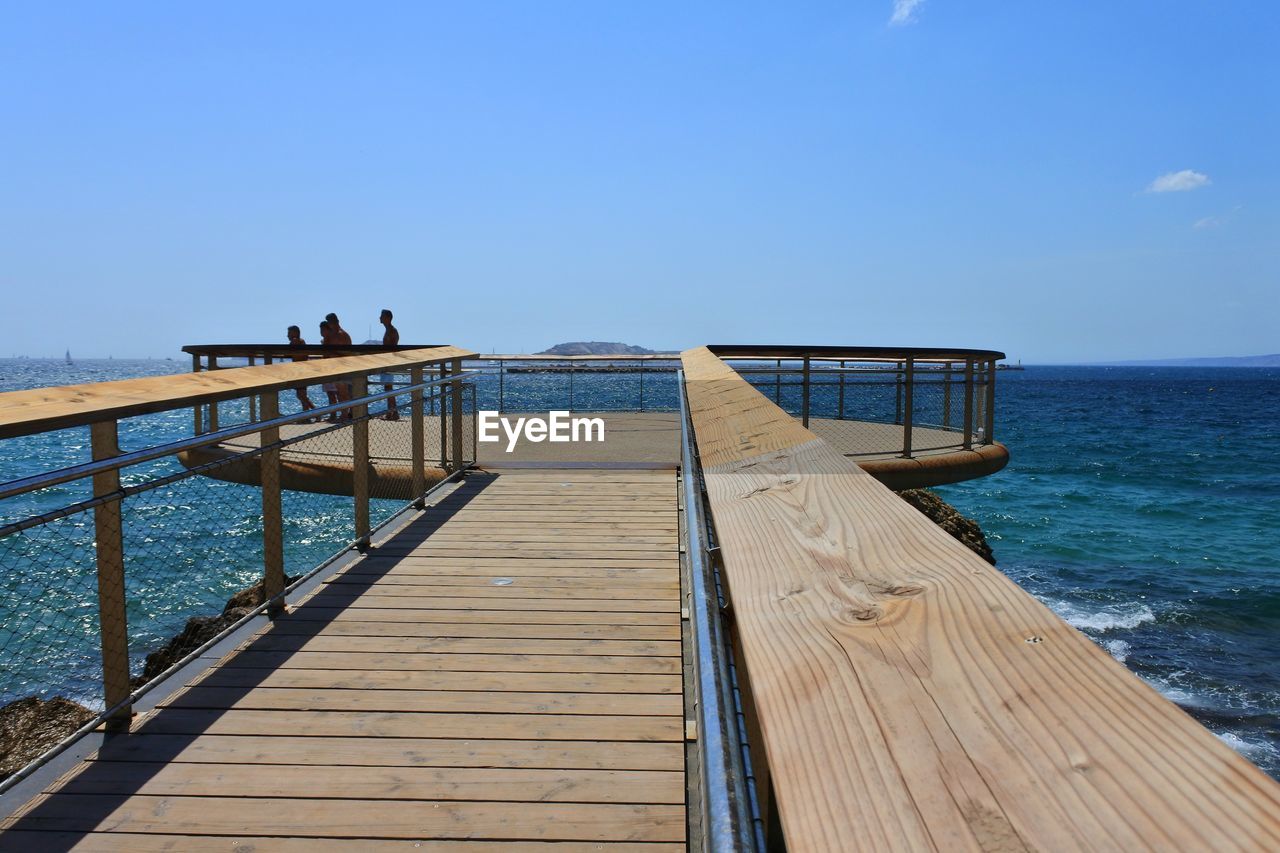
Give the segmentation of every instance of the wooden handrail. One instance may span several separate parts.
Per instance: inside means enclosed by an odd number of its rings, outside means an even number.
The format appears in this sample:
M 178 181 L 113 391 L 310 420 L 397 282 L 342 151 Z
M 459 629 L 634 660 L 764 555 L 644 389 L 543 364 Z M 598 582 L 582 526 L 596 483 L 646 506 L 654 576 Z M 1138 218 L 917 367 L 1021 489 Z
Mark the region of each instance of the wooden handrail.
M 0 439 L 171 410 L 275 391 L 306 384 L 316 384 L 346 376 L 382 370 L 408 370 L 414 367 L 473 357 L 476 353 L 450 345 L 428 348 L 247 367 L 0 393 Z
M 682 354 L 686 389 L 745 674 L 758 790 L 770 791 L 790 853 L 838 850 L 1280 849 L 1280 786 L 1058 617 L 768 400 L 704 346 Z

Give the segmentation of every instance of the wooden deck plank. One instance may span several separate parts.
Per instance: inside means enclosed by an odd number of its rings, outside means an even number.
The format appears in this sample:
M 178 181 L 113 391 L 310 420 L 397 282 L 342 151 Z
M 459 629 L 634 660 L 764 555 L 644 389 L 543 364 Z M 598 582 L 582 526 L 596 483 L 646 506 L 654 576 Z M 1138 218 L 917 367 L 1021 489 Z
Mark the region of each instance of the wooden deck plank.
M 240 652 L 224 665 L 242 667 L 331 668 L 338 672 L 359 669 L 474 672 L 516 672 L 668 674 L 680 672 L 681 658 L 660 657 L 585 655 L 531 655 L 518 653 L 500 654 L 401 653 L 389 655 L 379 648 L 371 651 L 337 651 L 320 644 L 313 648 L 303 643 L 280 643 L 283 648 L 267 649 L 252 647 Z
M 255 834 L 297 837 L 321 837 L 626 841 L 683 841 L 685 833 L 683 805 L 548 803 L 522 803 L 518 806 L 486 802 L 260 798 L 240 797 L 165 797 L 57 794 L 48 797 L 22 819 L 24 827 L 83 832 L 93 831 L 236 836 L 253 826 Z
M 137 721 L 128 737 L 114 738 L 29 805 L 0 834 L 0 850 L 51 844 L 67 850 L 336 849 L 521 850 L 682 850 L 685 838 L 685 735 L 675 474 L 656 472 L 476 475 L 347 569 L 332 574 L 301 602 Z
M 329 798 L 372 800 L 458 800 L 471 801 L 683 804 L 687 795 L 682 771 L 576 770 L 497 768 L 357 767 L 279 766 L 267 774 L 254 765 L 153 762 L 98 762 L 56 789 L 63 794 L 113 794 L 125 789 L 137 795 L 198 797 Z
M 496 597 L 445 597 L 430 595 L 418 596 L 401 594 L 390 590 L 346 591 L 329 585 L 317 592 L 306 601 L 328 606 L 347 605 L 355 607 L 478 610 L 508 609 L 529 611 L 542 610 L 560 611 L 569 610 L 604 612 L 672 612 L 678 610 L 678 602 L 637 599 L 614 600 L 547 597 L 523 599 Z
M 683 741 L 683 720 L 674 717 L 556 714 L 371 712 L 283 710 L 233 710 L 172 708 L 151 716 L 141 724 L 139 731 L 161 734 L 188 734 L 285 735 L 301 731 L 323 736 L 424 737 L 525 740 L 530 739 L 609 741 Z
M 279 668 L 263 672 L 225 665 L 210 670 L 194 681 L 202 686 L 329 689 L 336 690 L 461 690 L 499 692 L 613 693 L 650 694 L 681 694 L 682 684 L 679 675 L 583 673 L 489 673 L 442 671 L 360 669 L 348 671 Z
M 520 655 L 534 660 L 546 656 L 673 657 L 680 658 L 680 643 L 664 641 L 564 640 L 529 639 L 515 640 L 484 638 L 424 637 L 379 637 L 277 634 L 271 632 L 253 640 L 249 648 L 265 650 L 362 651 L 387 655 L 433 653 Z
M 250 689 L 201 685 L 188 687 L 180 693 L 161 702 L 159 706 L 176 708 L 320 711 L 503 714 L 569 714 L 647 716 L 678 716 L 682 711 L 682 698 L 676 695 L 623 693 L 475 691 L 459 690 L 339 689 L 331 687 L 295 688 L 259 686 Z
M 325 621 L 277 620 L 271 630 L 272 634 L 389 637 L 419 637 L 511 639 L 518 640 L 533 639 L 646 640 L 680 641 L 681 634 L 679 625 L 655 626 L 615 625 L 542 625 L 523 623 L 515 625 L 448 623 L 385 622 L 375 619 L 360 620 L 352 618 Z
M 548 625 L 609 625 L 642 626 L 646 625 L 667 626 L 680 625 L 680 615 L 674 611 L 633 613 L 550 610 L 486 610 L 478 609 L 456 610 L 390 609 L 331 607 L 314 604 L 291 611 L 296 617 L 330 621 L 354 621 L 377 620 L 383 622 L 415 622 L 453 624 Z
M 676 853 L 685 849 L 684 843 L 536 841 L 487 841 L 360 838 L 294 838 L 247 836 L 172 835 L 168 834 L 44 832 L 23 830 L 0 834 L 0 853 L 29 853 L 42 850 L 74 851 L 78 853 L 119 853 L 123 850 L 139 853 L 251 853 L 258 850 L 282 853 L 349 853 L 354 849 L 364 853 Z
M 674 742 L 456 739 L 452 738 L 286 735 L 191 735 L 142 733 L 106 742 L 95 758 L 102 761 L 166 761 L 207 764 L 248 764 L 318 766 L 343 766 L 520 768 L 681 771 L 684 766 L 684 744 Z
M 745 666 L 767 762 L 788 850 L 1169 849 L 1280 849 L 1280 787 L 1054 614 L 759 394 L 704 348 L 684 354 L 689 401 Z

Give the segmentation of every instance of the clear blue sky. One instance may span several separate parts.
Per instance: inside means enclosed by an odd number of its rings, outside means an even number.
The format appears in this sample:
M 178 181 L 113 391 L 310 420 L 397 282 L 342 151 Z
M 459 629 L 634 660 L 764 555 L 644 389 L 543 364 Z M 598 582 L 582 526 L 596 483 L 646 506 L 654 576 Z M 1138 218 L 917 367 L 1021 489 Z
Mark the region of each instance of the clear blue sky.
M 406 340 L 525 352 L 570 339 L 622 340 L 665 349 L 712 341 L 985 346 L 1031 362 L 1280 352 L 1280 5 L 1273 2 L 866 0 L 855 3 L 165 3 L 5 4 L 0 12 L 0 269 L 6 331 L 0 353 L 172 356 L 183 343 L 279 341 L 292 321 L 311 339 L 324 312 L 336 310 L 357 339 L 391 306 Z

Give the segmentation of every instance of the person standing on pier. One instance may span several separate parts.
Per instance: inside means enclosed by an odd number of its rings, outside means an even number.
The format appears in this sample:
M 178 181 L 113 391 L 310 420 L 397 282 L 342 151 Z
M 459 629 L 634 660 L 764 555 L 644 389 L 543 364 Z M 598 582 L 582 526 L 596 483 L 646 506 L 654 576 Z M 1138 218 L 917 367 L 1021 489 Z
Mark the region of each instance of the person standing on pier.
M 322 346 L 334 346 L 333 335 L 328 320 L 320 322 L 319 327 Z M 323 388 L 328 398 L 328 403 L 332 406 L 338 402 L 337 383 L 331 381 L 323 383 Z M 327 422 L 336 422 L 339 418 L 338 413 L 332 413 L 327 418 Z M 333 357 L 329 354 L 324 354 L 324 358 Z
M 337 347 L 352 347 L 352 340 L 349 334 L 341 326 L 338 316 L 334 312 L 330 312 L 325 319 L 329 326 L 331 338 L 331 345 Z M 351 400 L 352 392 L 350 383 L 340 381 L 335 383 L 338 402 L 345 402 Z M 345 418 L 350 419 L 352 414 L 350 409 L 345 411 Z
M 384 333 L 382 343 L 385 348 L 399 345 L 399 332 L 392 323 L 393 315 L 392 310 L 384 308 L 380 314 L 380 322 L 384 327 Z M 385 416 L 387 421 L 399 421 L 398 409 L 395 397 L 388 397 L 387 402 L 387 412 Z M 393 391 L 394 375 L 384 372 L 380 378 L 385 391 Z
M 296 325 L 290 325 L 287 329 L 287 336 L 290 346 L 298 347 L 307 345 L 305 341 L 301 336 L 300 328 Z M 315 408 L 307 392 L 307 386 L 303 385 L 295 389 L 296 396 L 304 411 L 310 411 Z M 292 358 L 294 362 L 307 360 L 307 355 L 297 355 Z

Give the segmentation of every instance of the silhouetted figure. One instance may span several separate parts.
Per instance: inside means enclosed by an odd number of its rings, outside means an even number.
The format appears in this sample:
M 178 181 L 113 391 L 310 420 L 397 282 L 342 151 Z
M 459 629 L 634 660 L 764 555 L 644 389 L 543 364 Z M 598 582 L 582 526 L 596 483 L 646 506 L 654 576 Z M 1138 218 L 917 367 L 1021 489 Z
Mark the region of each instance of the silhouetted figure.
M 300 386 L 295 389 L 296 396 L 304 411 L 312 411 L 315 407 L 307 394 L 307 386 Z M 287 328 L 287 337 L 291 346 L 305 346 L 306 342 L 301 336 L 300 328 L 296 325 L 292 325 Z M 295 355 L 292 360 L 296 362 L 308 360 L 306 355 Z
M 383 308 L 380 314 L 380 322 L 384 327 L 383 346 L 397 346 L 399 342 L 399 332 L 392 323 L 393 315 L 392 310 Z M 385 416 L 386 420 L 391 421 L 399 420 L 398 408 L 395 397 L 388 397 L 387 402 L 387 412 Z M 393 390 L 394 376 L 390 373 L 384 372 L 380 378 L 386 392 Z
M 330 312 L 325 319 L 328 324 L 331 337 L 331 345 L 337 347 L 352 347 L 352 340 L 349 334 L 341 327 L 339 319 L 336 313 Z M 349 382 L 340 381 L 335 383 L 338 402 L 346 402 L 352 399 L 352 388 Z M 352 411 L 348 408 L 342 415 L 347 419 L 351 419 Z
M 327 321 L 321 321 L 319 325 L 322 346 L 335 346 L 331 327 Z M 328 398 L 329 405 L 333 405 L 339 402 L 337 384 L 331 381 L 323 383 L 322 387 Z M 338 422 L 338 413 L 332 413 L 325 419 L 329 422 Z M 332 354 L 326 354 L 322 357 L 331 358 Z

